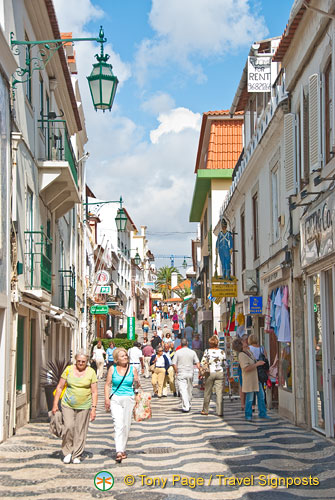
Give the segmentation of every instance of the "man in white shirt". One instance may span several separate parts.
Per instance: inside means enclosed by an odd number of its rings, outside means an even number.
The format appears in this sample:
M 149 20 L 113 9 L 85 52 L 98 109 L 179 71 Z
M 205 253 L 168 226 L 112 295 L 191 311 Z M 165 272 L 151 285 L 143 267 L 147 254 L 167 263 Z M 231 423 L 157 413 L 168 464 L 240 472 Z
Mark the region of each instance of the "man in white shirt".
M 144 365 L 143 354 L 140 348 L 140 344 L 137 342 L 135 342 L 133 347 L 129 349 L 128 350 L 129 364 L 134 366 L 137 370 L 140 378 L 140 373 L 143 374 L 144 372 Z
M 101 341 L 99 340 L 93 350 L 93 357 L 92 357 L 96 364 L 97 368 L 97 378 L 100 379 L 103 377 L 103 372 L 105 355 L 106 355 L 104 348 Z
M 186 413 L 190 411 L 191 405 L 193 384 L 194 364 L 200 371 L 200 365 L 199 360 L 195 352 L 187 347 L 188 344 L 187 339 L 181 339 L 181 348 L 175 354 L 173 358 L 173 365 L 176 376 L 182 404 L 182 411 Z

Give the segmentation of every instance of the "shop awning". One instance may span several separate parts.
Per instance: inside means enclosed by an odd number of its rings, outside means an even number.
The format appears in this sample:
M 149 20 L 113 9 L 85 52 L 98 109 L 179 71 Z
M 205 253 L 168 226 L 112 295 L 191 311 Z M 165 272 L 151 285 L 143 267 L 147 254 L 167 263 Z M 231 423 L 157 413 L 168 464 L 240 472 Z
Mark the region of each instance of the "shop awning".
M 109 315 L 114 316 L 123 316 L 123 312 L 120 311 L 116 309 L 109 308 Z

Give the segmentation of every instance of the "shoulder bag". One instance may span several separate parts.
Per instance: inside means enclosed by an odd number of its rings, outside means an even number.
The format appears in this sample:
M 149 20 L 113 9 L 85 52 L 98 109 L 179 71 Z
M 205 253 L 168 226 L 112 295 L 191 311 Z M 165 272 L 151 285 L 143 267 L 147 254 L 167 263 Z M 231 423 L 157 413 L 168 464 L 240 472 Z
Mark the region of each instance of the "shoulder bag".
M 260 361 L 264 361 L 265 363 L 264 365 L 260 366 L 257 367 L 258 375 L 258 380 L 263 384 L 267 382 L 268 377 L 269 363 L 264 353 L 264 348 L 261 348 L 259 359 Z
M 121 381 L 114 392 L 109 396 L 109 398 L 110 400 L 113 396 L 115 394 L 122 384 L 127 374 L 128 374 L 130 364 L 129 366 L 129 363 L 126 371 Z M 116 370 L 116 367 L 115 368 Z

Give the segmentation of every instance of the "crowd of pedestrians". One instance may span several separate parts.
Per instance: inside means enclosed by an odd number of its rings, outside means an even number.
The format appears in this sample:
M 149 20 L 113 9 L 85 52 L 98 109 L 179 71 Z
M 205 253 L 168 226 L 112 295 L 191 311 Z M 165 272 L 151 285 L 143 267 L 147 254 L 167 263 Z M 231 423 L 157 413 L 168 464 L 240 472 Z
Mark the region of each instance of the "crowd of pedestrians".
M 225 382 L 225 353 L 220 349 L 218 336 L 214 335 L 208 340 L 209 346 L 204 352 L 199 334 L 195 333 L 191 325 L 185 324 L 183 312 L 164 305 L 162 308 L 156 308 L 150 324 L 147 318 L 142 321 L 143 343 L 135 342 L 131 349 L 117 348 L 112 340 L 105 352 L 100 340 L 93 349 L 92 360 L 95 365 L 95 370 L 88 365 L 88 357 L 82 350 L 75 355 L 75 363 L 65 369 L 56 388 L 52 411 L 53 417 L 61 408 L 63 417 L 62 448 L 64 463 L 80 463 L 85 444 L 89 421 L 95 420 L 98 394 L 97 379 L 102 379 L 105 360 L 107 367 L 107 374 L 104 392 L 106 412 L 110 410 L 114 427 L 116 458 L 117 463 L 127 458 L 126 449 L 137 392 L 141 387 L 141 377 L 151 380 L 154 398 L 161 398 L 171 396 L 180 398 L 182 412 L 187 414 L 191 410 L 194 375 L 196 368 L 199 381 L 204 380 L 204 397 L 201 415 L 209 415 L 209 405 L 213 389 L 216 395 L 216 414 L 223 418 L 223 390 Z M 257 399 L 260 418 L 269 418 L 266 409 L 264 385 L 261 381 L 260 370 L 264 369 L 266 353 L 252 334 L 249 338 L 246 336 L 234 338 L 233 348 L 238 354 L 240 368 L 241 404 L 247 420 L 251 420 L 254 407 Z M 163 319 L 163 326 L 159 323 Z

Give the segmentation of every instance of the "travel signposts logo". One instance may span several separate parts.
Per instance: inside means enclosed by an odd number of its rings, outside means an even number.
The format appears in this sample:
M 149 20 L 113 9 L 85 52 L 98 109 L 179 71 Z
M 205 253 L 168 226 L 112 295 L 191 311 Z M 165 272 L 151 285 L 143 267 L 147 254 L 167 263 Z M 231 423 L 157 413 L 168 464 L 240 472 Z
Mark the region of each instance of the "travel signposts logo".
M 113 476 L 110 472 L 106 471 L 101 471 L 96 474 L 96 475 L 94 479 L 94 484 L 97 489 L 103 491 L 107 491 L 109 490 L 113 487 L 114 483 L 114 478 Z

